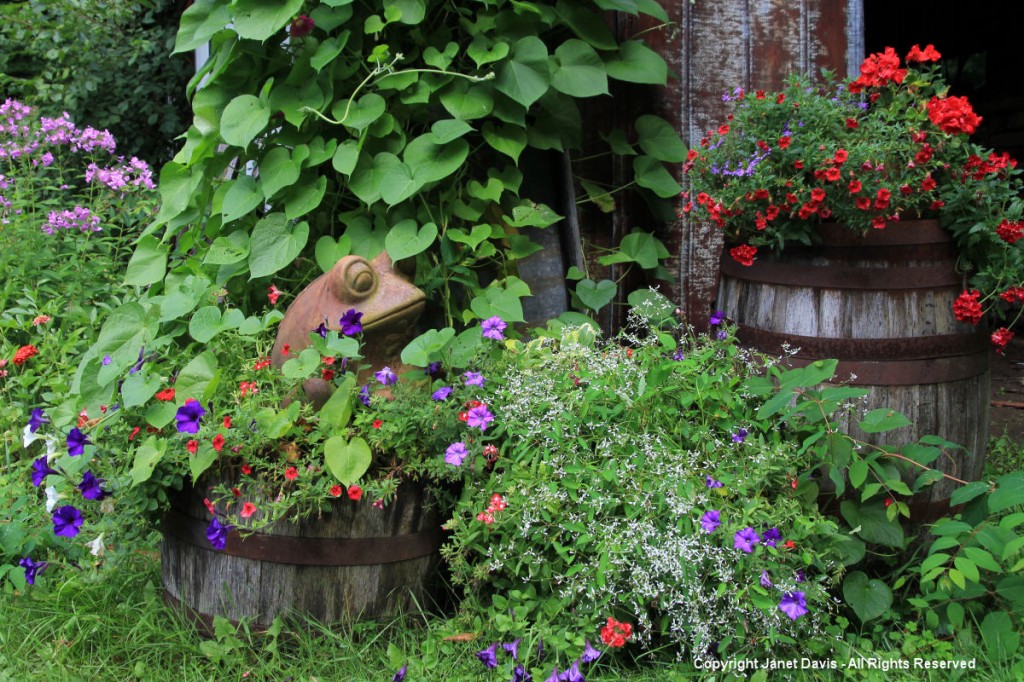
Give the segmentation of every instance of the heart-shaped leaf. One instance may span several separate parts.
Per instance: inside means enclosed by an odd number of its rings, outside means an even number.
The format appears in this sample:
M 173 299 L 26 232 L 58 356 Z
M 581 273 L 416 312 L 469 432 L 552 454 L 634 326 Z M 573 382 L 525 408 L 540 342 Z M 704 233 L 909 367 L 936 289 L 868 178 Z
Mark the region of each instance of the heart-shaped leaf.
M 350 441 L 341 436 L 333 436 L 326 441 L 324 447 L 325 453 L 324 460 L 329 470 L 343 485 L 348 486 L 354 484 L 368 470 L 372 460 L 371 452 L 367 442 L 357 436 Z
M 614 281 L 606 279 L 599 282 L 595 282 L 589 279 L 585 279 L 578 284 L 576 288 L 576 293 L 582 303 L 592 310 L 597 311 L 612 301 L 617 293 L 617 287 Z
M 433 243 L 439 231 L 434 223 L 427 223 L 418 228 L 414 220 L 409 219 L 401 221 L 389 230 L 385 239 L 385 248 L 393 261 L 397 261 L 423 252 Z
M 224 109 L 220 121 L 220 129 L 222 138 L 229 144 L 245 148 L 269 123 L 270 111 L 268 105 L 253 95 L 239 95 L 231 100 Z
M 843 593 L 846 600 L 861 621 L 866 622 L 882 615 L 888 611 L 892 603 L 892 594 L 888 586 L 880 580 L 870 579 L 863 571 L 854 571 L 847 575 L 843 584 Z

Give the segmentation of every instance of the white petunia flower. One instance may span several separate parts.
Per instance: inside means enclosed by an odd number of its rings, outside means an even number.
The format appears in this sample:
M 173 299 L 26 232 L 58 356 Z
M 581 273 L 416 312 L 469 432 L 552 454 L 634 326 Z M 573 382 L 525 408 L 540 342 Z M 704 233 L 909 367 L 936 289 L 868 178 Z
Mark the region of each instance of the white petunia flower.
M 58 492 L 54 486 L 49 486 L 45 488 L 46 500 L 46 509 L 48 513 L 52 512 L 56 505 L 60 496 Z

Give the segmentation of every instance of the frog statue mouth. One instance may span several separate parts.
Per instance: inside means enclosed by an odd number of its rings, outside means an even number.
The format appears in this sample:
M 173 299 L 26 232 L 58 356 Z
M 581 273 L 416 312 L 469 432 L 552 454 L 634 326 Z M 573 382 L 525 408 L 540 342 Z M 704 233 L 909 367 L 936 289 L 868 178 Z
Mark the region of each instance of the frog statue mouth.
M 397 355 L 401 350 L 403 345 L 412 335 L 425 306 L 425 296 L 422 295 L 399 308 L 394 308 L 382 314 L 374 314 L 363 316 L 362 323 L 364 339 L 371 339 L 375 348 L 368 349 L 369 354 L 384 358 Z

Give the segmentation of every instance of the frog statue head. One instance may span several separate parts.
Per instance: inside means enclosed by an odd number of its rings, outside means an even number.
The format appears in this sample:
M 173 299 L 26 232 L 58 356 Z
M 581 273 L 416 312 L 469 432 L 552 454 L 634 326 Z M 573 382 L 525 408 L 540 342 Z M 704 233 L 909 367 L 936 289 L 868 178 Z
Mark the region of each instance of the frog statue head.
M 385 251 L 371 261 L 359 256 L 344 256 L 326 273 L 314 281 L 298 295 L 288 308 L 280 325 L 271 357 L 274 367 L 280 367 L 288 358 L 310 345 L 310 334 L 323 323 L 330 329 L 340 329 L 339 319 L 351 308 L 362 314 L 361 323 L 363 328 L 362 361 L 371 366 L 359 379 L 365 380 L 365 375 L 386 365 L 396 367 L 400 362 L 398 356 L 405 343 L 410 339 L 424 307 L 425 295 L 396 270 Z M 326 401 L 332 391 L 329 383 L 316 377 L 305 382 L 303 387 L 308 400 L 318 407 Z M 289 356 L 284 355 L 284 345 L 289 345 Z

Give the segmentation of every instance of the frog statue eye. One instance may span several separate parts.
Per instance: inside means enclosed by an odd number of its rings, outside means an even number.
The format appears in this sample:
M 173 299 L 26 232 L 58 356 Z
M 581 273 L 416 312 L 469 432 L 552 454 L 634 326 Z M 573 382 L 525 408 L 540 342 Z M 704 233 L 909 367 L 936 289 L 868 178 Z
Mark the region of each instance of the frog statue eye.
M 339 277 L 335 280 L 337 297 L 343 301 L 352 301 L 361 300 L 373 294 L 377 287 L 378 279 L 377 274 L 369 262 L 362 258 L 356 257 L 345 263 Z

